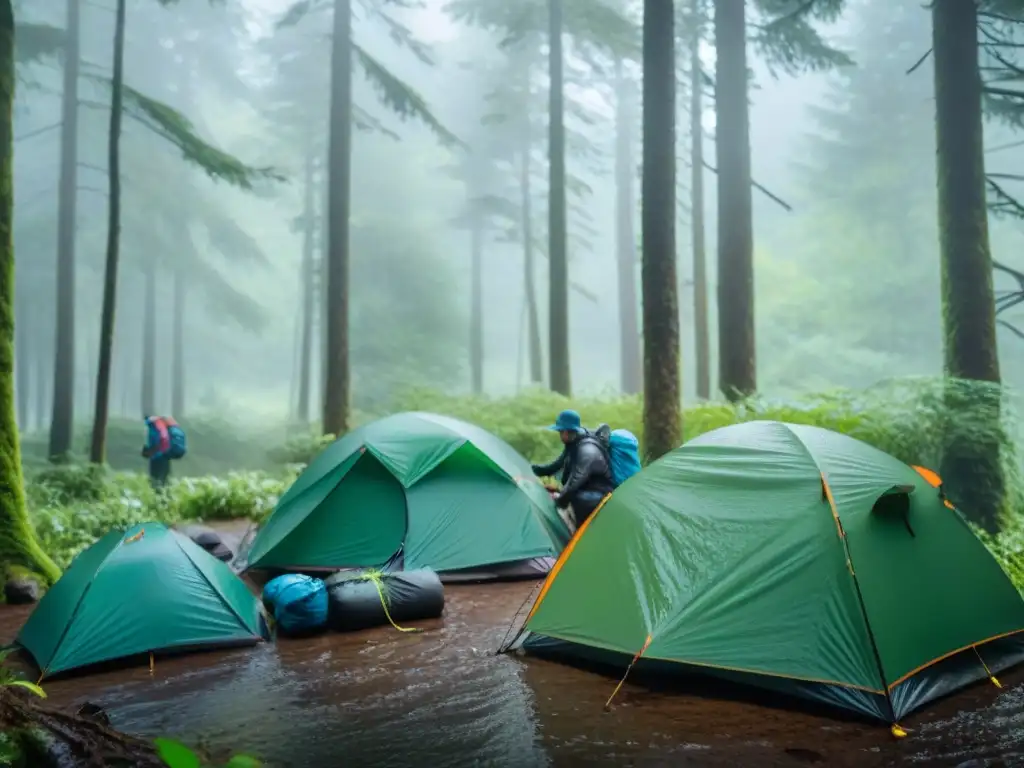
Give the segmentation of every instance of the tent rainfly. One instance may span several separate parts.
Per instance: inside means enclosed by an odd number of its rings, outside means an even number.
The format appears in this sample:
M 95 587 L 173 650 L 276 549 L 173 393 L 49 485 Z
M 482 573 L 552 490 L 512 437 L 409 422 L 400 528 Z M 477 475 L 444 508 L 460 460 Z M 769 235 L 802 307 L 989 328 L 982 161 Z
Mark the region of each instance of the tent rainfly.
M 759 420 L 725 427 L 686 443 L 625 483 L 573 538 L 547 579 L 514 646 L 539 654 L 553 654 L 650 669 L 701 672 L 846 709 L 890 724 L 898 737 L 900 718 L 942 696 L 1024 660 L 1024 599 L 942 490 L 942 481 L 933 471 L 908 465 L 856 439 L 816 427 Z

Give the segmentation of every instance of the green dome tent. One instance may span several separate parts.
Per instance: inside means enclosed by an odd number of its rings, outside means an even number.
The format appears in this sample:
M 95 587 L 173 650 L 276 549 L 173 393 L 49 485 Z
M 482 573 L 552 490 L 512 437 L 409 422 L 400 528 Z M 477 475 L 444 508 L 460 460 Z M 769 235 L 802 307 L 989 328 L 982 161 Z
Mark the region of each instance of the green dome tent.
M 513 649 L 624 666 L 636 658 L 636 669 L 696 671 L 832 705 L 894 724 L 906 714 L 939 697 L 1024 660 L 1024 601 L 997 563 L 942 492 L 941 479 L 927 469 L 912 467 L 855 439 L 815 427 L 762 421 L 727 426 L 686 443 L 623 484 L 577 533 L 549 575 Z
M 325 449 L 286 492 L 244 556 L 249 569 L 314 572 L 387 565 L 409 569 L 428 567 L 442 574 L 446 580 L 536 576 L 546 574 L 570 536 L 547 491 L 533 475 L 529 463 L 504 441 L 477 427 L 449 417 L 416 412 L 392 415 L 356 429 Z
M 123 531 L 112 531 L 78 555 L 64 574 L 42 598 L 19 633 L 15 642 L 29 653 L 41 670 L 40 679 L 78 668 L 146 653 L 253 644 L 269 637 L 260 602 L 230 568 L 184 536 L 158 523 L 145 523 Z

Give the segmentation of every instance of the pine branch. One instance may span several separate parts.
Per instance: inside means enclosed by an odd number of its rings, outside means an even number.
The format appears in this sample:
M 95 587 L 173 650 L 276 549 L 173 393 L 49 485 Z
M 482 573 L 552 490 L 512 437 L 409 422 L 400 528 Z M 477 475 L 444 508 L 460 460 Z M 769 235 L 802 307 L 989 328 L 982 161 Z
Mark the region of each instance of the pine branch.
M 383 22 L 390 38 L 396 45 L 409 51 L 423 64 L 433 67 L 436 63 L 433 53 L 428 45 L 416 39 L 412 32 L 405 26 L 379 8 L 374 15 Z
M 933 53 L 933 49 L 929 48 L 905 73 L 907 75 L 911 75 L 927 61 Z
M 1024 219 L 1024 205 L 1002 187 L 995 179 L 1008 178 L 1012 180 L 1024 180 L 1024 178 L 1003 174 L 996 174 L 988 173 L 986 177 L 986 185 L 991 197 L 988 203 L 988 210 L 997 216 L 1003 216 L 1018 219 Z
M 369 82 L 377 92 L 383 103 L 401 119 L 414 119 L 420 121 L 438 137 L 446 146 L 463 146 L 462 142 L 441 123 L 434 115 L 424 99 L 418 92 L 393 74 L 360 46 L 353 42 L 352 48 L 357 60 Z
M 325 0 L 297 0 L 297 2 L 293 3 L 278 20 L 275 24 L 275 29 L 279 30 L 285 28 L 294 26 L 303 20 L 306 16 L 312 12 L 326 9 L 331 5 Z
M 788 212 L 792 212 L 792 206 L 766 188 L 755 180 L 751 179 L 751 186 L 779 205 Z M 717 175 L 717 168 L 704 161 L 703 166 L 708 170 Z
M 778 69 L 790 75 L 808 71 L 825 71 L 840 67 L 853 65 L 853 60 L 848 54 L 826 43 L 811 23 L 811 17 L 824 21 L 835 20 L 842 8 L 843 0 L 812 0 L 808 2 L 793 0 L 758 0 L 757 5 L 762 13 L 772 19 L 761 25 L 754 25 L 755 33 L 752 37 L 752 42 L 756 50 L 763 56 L 771 74 L 776 77 Z
M 360 106 L 352 104 L 352 119 L 354 127 L 358 130 L 369 133 L 378 133 L 396 141 L 400 141 L 401 137 L 398 133 L 388 128 L 378 119 Z
M 268 321 L 266 310 L 258 302 L 239 290 L 214 267 L 199 256 L 190 237 L 186 236 L 178 246 L 182 254 L 189 258 L 189 269 L 190 279 L 194 280 L 202 289 L 206 297 L 209 311 L 215 316 L 229 318 L 242 328 L 251 332 L 259 332 L 266 328 Z
M 210 204 L 206 201 L 196 198 L 199 205 L 195 205 L 192 212 L 205 228 L 211 245 L 227 259 L 232 261 L 269 267 L 270 261 L 259 243 L 247 232 L 239 226 L 234 217 L 226 213 L 221 206 Z
M 165 103 L 147 96 L 125 84 L 123 88 L 124 112 L 151 131 L 179 149 L 185 161 L 201 169 L 212 178 L 246 190 L 252 190 L 257 182 L 266 180 L 283 181 L 284 177 L 269 167 L 259 168 L 252 167 L 231 155 L 211 145 L 198 136 L 192 123 L 181 113 Z M 109 77 L 92 75 L 91 78 L 109 88 L 112 84 Z
M 1010 331 L 1020 339 L 1024 339 L 1024 332 L 1018 329 L 1007 321 L 1000 318 L 996 320 L 997 324 L 1002 326 Z

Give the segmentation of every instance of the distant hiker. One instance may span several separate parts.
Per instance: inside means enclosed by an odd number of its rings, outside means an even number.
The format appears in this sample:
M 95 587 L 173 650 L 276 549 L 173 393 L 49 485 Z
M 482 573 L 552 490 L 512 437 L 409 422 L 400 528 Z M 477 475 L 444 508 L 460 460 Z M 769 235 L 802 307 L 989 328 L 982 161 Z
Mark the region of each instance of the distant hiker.
M 182 458 L 186 452 L 186 439 L 185 432 L 172 418 L 146 415 L 144 421 L 147 427 L 147 438 L 141 455 L 149 460 L 149 471 L 151 483 L 154 489 L 160 489 L 166 486 L 170 473 L 171 461 Z
M 553 476 L 561 470 L 562 489 L 554 496 L 557 507 L 564 509 L 570 506 L 577 528 L 583 525 L 608 493 L 613 492 L 615 485 L 611 471 L 607 449 L 597 437 L 581 426 L 580 414 L 572 410 L 565 410 L 560 413 L 550 430 L 559 432 L 564 447 L 560 456 L 548 465 L 532 465 L 533 473 L 539 477 Z

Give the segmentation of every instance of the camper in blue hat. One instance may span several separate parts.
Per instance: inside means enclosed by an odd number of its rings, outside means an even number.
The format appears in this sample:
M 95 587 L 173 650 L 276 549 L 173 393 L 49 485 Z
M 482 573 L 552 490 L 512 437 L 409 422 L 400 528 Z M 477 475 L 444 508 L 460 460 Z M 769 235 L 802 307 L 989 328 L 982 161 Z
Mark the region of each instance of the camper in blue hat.
M 539 477 L 550 477 L 561 471 L 561 490 L 555 497 L 556 506 L 563 509 L 571 506 L 577 529 L 591 515 L 606 495 L 615 489 L 607 451 L 598 438 L 582 426 L 580 414 L 573 410 L 565 410 L 558 414 L 555 423 L 547 429 L 558 432 L 564 447 L 562 452 L 551 464 L 531 466 L 534 474 Z

